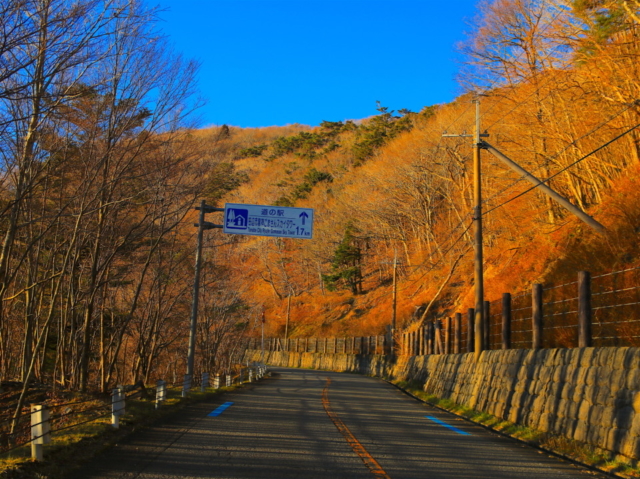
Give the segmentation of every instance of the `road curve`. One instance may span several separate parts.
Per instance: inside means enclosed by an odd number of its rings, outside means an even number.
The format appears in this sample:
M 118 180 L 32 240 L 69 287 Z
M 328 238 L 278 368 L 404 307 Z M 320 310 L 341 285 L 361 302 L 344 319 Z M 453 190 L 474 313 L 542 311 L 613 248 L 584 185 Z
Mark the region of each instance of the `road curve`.
M 354 375 L 319 371 L 275 368 L 273 377 L 217 398 L 217 402 L 192 406 L 170 421 L 138 433 L 68 476 L 74 479 L 228 478 L 409 479 L 471 478 L 475 479 L 526 478 L 531 479 L 603 477 L 553 457 L 418 402 L 381 380 Z

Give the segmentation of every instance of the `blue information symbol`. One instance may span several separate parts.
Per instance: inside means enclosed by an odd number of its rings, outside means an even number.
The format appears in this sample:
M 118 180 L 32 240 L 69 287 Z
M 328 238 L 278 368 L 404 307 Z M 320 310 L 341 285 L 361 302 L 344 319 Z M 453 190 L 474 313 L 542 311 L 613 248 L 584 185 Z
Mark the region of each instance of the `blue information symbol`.
M 247 209 L 227 208 L 227 216 L 225 220 L 226 228 L 229 229 L 246 230 L 248 226 L 248 218 L 249 214 Z

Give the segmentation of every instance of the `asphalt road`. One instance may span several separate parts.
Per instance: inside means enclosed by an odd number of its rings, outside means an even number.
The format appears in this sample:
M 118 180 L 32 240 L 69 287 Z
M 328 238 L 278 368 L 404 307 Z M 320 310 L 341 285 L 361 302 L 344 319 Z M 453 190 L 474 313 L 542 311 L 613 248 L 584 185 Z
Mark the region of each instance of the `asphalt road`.
M 193 405 L 170 421 L 138 433 L 75 472 L 72 478 L 140 478 L 278 478 L 358 479 L 387 478 L 399 479 L 482 478 L 576 478 L 601 477 L 563 461 L 422 404 L 381 380 L 354 375 L 318 371 L 275 368 L 273 377 L 223 396 L 215 403 Z

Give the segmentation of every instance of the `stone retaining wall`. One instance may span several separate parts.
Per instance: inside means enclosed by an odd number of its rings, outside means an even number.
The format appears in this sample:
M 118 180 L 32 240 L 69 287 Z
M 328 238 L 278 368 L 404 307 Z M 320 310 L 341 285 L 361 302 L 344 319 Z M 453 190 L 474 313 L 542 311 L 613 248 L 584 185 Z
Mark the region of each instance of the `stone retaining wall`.
M 420 382 L 426 392 L 483 411 L 512 422 L 580 441 L 635 459 L 640 459 L 640 348 L 578 348 L 560 349 L 484 351 L 476 363 L 473 354 L 459 354 L 400 357 L 394 362 L 383 356 L 273 352 L 265 353 L 265 363 L 277 366 L 351 372 L 394 379 Z M 259 361 L 261 351 L 247 351 L 246 360 Z

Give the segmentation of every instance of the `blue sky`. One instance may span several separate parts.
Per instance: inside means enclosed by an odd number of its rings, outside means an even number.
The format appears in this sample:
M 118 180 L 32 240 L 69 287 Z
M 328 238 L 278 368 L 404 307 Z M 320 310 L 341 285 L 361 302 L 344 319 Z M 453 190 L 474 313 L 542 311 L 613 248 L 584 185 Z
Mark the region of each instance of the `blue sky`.
M 203 126 L 225 124 L 243 127 L 256 127 L 297 123 L 316 125 L 324 120 L 335 121 L 364 118 L 376 114 L 376 100 L 393 110 L 405 108 L 418 112 L 423 106 L 452 101 L 460 92 L 455 80 L 457 68 L 455 45 L 462 40 L 475 14 L 475 0 L 156 0 L 155 4 L 166 10 L 161 13 L 161 27 L 179 52 L 200 62 L 199 88 L 207 104 L 200 112 Z

